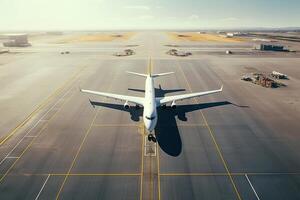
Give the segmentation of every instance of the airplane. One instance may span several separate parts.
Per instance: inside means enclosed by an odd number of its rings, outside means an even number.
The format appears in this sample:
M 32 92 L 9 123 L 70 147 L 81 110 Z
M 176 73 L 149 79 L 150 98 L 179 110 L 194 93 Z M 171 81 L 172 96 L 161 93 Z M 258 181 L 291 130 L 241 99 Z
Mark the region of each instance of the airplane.
M 137 108 L 141 106 L 144 108 L 143 113 L 143 117 L 144 125 L 148 132 L 148 141 L 157 142 L 155 135 L 152 133 L 156 126 L 158 117 L 157 114 L 157 107 L 161 106 L 166 108 L 166 104 L 171 103 L 171 108 L 176 109 L 176 101 L 178 101 L 192 98 L 221 92 L 223 88 L 223 84 L 220 89 L 208 91 L 200 92 L 185 94 L 171 96 L 161 97 L 156 97 L 155 95 L 154 78 L 169 75 L 175 72 L 171 72 L 156 74 L 151 74 L 151 72 L 148 74 L 144 74 L 133 72 L 127 71 L 127 73 L 138 76 L 146 78 L 145 85 L 145 95 L 143 99 L 143 97 L 129 96 L 117 94 L 101 92 L 83 89 L 80 89 L 81 92 L 106 97 L 123 101 L 125 101 L 124 108 L 129 109 L 129 103 L 136 104 Z

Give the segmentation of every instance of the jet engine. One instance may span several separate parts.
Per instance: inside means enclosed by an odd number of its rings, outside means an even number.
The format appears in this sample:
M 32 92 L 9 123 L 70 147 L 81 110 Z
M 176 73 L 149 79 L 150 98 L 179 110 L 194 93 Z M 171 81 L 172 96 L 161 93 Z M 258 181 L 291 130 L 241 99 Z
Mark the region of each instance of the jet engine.
M 125 102 L 124 107 L 125 109 L 129 109 L 129 105 L 128 102 Z

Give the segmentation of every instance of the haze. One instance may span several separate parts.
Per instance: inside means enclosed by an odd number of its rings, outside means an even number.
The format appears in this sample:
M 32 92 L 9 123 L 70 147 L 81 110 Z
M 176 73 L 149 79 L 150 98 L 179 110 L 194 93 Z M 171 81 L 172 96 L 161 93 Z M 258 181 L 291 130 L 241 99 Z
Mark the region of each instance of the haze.
M 283 1 L 277 0 L 267 1 L 255 0 L 251 1 L 229 0 L 197 0 L 175 1 L 173 0 L 155 1 L 145 0 L 116 0 L 112 1 L 104 0 L 29 0 L 0 0 L 0 7 L 1 16 L 0 21 L 0 30 L 44 30 L 59 29 L 63 30 L 100 29 L 164 29 L 173 28 L 177 29 L 194 28 L 215 28 L 258 27 L 293 27 L 300 26 L 300 13 L 298 10 L 300 6 L 300 2 L 296 0 L 289 0 Z

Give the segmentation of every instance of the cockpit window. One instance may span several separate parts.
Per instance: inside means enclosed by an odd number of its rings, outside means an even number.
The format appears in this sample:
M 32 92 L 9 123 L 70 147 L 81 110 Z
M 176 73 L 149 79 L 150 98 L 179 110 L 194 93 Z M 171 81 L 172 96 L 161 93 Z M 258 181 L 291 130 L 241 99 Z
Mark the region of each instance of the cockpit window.
M 155 116 L 151 117 L 146 116 L 146 119 L 151 120 L 155 119 Z

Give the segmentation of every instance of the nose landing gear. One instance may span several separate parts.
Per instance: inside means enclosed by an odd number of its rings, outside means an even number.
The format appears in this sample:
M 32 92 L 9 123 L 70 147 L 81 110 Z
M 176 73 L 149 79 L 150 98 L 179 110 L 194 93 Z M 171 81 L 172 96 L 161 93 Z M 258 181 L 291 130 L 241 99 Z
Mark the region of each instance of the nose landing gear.
M 153 141 L 155 144 L 157 141 L 156 137 L 152 134 L 149 134 L 148 137 L 148 141 Z

